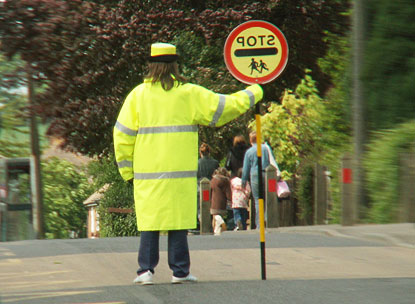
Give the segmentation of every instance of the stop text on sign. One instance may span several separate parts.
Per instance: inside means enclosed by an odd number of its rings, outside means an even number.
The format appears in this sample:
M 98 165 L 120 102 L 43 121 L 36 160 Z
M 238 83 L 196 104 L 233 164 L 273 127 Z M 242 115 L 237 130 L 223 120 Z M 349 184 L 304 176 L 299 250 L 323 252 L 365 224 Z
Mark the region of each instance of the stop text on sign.
M 252 36 L 246 37 L 242 36 L 238 36 L 235 43 L 240 44 L 241 48 L 234 51 L 234 55 L 237 57 L 241 57 L 248 56 L 246 57 L 258 56 L 277 55 L 279 50 L 275 47 L 268 47 L 276 45 L 275 40 L 275 36 L 271 35 L 266 36 L 264 35 L 260 35 L 258 36 Z M 256 48 L 246 48 L 246 46 L 254 47 Z M 260 48 L 257 47 L 260 46 Z
M 275 45 L 275 37 L 274 35 L 270 35 L 266 36 L 264 35 L 263 35 L 256 36 L 252 36 L 246 37 L 242 36 L 238 36 L 236 40 L 237 43 L 241 44 L 242 47 L 245 47 L 245 44 L 249 46 L 257 46 L 257 44 L 261 46 L 268 45 Z

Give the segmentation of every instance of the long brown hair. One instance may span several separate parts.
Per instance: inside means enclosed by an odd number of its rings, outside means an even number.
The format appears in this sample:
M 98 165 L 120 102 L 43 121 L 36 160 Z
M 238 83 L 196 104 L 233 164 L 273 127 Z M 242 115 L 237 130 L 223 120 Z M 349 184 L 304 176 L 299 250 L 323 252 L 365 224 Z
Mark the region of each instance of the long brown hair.
M 233 145 L 234 147 L 238 145 L 242 145 L 245 144 L 246 146 L 246 141 L 244 137 L 245 136 L 239 135 L 238 135 L 234 137 L 233 141 Z
M 210 146 L 207 144 L 206 143 L 202 143 L 200 147 L 199 152 L 204 156 L 208 156 L 210 153 Z
M 146 78 L 152 79 L 152 84 L 155 84 L 156 82 L 160 82 L 162 87 L 165 91 L 172 89 L 176 80 L 178 85 L 186 82 L 186 78 L 180 75 L 177 62 L 164 63 L 162 62 L 151 62 L 148 66 L 149 71 Z

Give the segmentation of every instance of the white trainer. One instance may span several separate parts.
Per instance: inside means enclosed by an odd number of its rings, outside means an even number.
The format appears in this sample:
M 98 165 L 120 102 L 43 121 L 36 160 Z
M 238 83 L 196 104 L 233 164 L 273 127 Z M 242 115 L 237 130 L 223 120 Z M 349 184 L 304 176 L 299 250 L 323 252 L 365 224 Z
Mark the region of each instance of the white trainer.
M 151 271 L 147 271 L 139 275 L 133 280 L 133 284 L 134 283 L 142 285 L 152 285 L 153 283 L 153 278 L 152 280 L 153 275 Z
M 190 274 L 189 274 L 185 277 L 181 278 L 173 276 L 172 275 L 172 279 L 171 283 L 176 284 L 187 283 L 192 282 L 196 282 L 198 281 L 197 278 Z

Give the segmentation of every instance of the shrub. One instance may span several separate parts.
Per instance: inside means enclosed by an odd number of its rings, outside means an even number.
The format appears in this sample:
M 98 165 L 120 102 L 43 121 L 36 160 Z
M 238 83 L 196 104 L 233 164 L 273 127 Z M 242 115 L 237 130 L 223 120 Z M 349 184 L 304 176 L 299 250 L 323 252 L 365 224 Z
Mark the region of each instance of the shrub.
M 334 112 L 327 109 L 327 104 L 331 103 L 319 97 L 314 81 L 306 70 L 306 75 L 294 92 L 287 90 L 283 96 L 281 104 L 273 103 L 269 106 L 267 113 L 261 117 L 261 121 L 263 137 L 271 143 L 277 161 L 282 171 L 282 177 L 287 180 L 292 178 L 297 179 L 296 188 L 292 190 L 300 208 L 299 217 L 307 223 L 312 223 L 313 201 L 313 168 L 315 163 L 326 165 L 335 177 L 338 173 L 341 154 L 349 144 L 348 136 L 342 133 L 334 127 L 337 122 L 333 117 Z M 339 183 L 335 180 L 331 185 L 333 193 L 338 193 Z M 251 122 L 250 128 L 255 128 L 255 122 Z M 338 199 L 338 194 L 332 197 Z M 340 202 L 333 203 L 338 206 Z M 334 214 L 330 214 L 331 219 Z
M 313 204 L 314 200 L 313 195 L 314 191 L 313 186 L 314 186 L 313 181 L 314 176 L 313 171 L 313 165 L 307 165 L 302 168 L 300 174 L 301 178 L 298 182 L 296 191 L 295 196 L 297 198 L 300 209 L 300 213 L 298 215 L 303 224 L 308 225 L 313 225 Z
M 99 189 L 106 184 L 111 184 L 101 200 L 98 208 L 100 231 L 100 236 L 103 237 L 130 236 L 134 236 L 138 235 L 135 213 L 112 213 L 108 212 L 108 208 L 119 208 L 134 209 L 133 186 L 122 179 L 118 171 L 118 169 L 113 156 L 107 158 L 103 158 L 90 164 L 89 170 L 94 179 L 95 189 Z
M 366 172 L 366 182 L 368 194 L 370 202 L 367 217 L 368 222 L 381 223 L 390 223 L 397 220 L 399 194 L 400 166 L 399 154 L 405 152 L 415 152 L 415 120 L 411 120 L 407 122 L 399 125 L 395 128 L 374 133 L 374 137 L 370 142 L 368 146 L 368 151 L 364 159 L 364 165 Z
M 66 161 L 56 158 L 52 158 L 42 163 L 43 197 L 44 211 L 45 233 L 46 238 L 70 238 L 72 233 L 77 237 L 86 237 L 87 211 L 83 204 L 92 192 L 85 170 Z

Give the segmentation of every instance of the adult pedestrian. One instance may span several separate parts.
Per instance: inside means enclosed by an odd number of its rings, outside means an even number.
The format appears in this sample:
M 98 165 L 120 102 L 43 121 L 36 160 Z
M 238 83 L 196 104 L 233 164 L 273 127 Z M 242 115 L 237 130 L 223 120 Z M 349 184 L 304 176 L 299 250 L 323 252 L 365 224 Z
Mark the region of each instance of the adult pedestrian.
M 259 183 L 258 168 L 257 145 L 257 139 L 256 132 L 251 132 L 249 136 L 251 147 L 246 151 L 244 159 L 242 177 L 242 182 L 244 187 L 249 180 L 250 182 L 251 190 L 254 198 L 255 204 L 255 223 L 257 230 L 259 227 Z M 262 156 L 261 158 L 262 170 L 261 178 L 263 179 L 263 185 L 265 185 L 264 178 L 265 180 L 265 169 L 270 165 L 269 151 L 266 144 L 261 144 L 261 148 Z M 253 217 L 251 214 L 251 220 Z
M 148 73 L 143 82 L 128 94 L 119 114 L 114 130 L 114 148 L 119 171 L 125 181 L 134 180 L 134 195 L 138 229 L 141 233 L 138 260 L 139 267 L 135 283 L 152 285 L 154 270 L 159 261 L 159 231 L 168 231 L 168 264 L 173 273 L 172 283 L 193 282 L 197 280 L 190 272 L 190 257 L 187 239 L 187 230 L 196 228 L 196 213 L 198 125 L 221 126 L 241 115 L 262 98 L 262 89 L 258 84 L 229 95 L 218 94 L 198 85 L 187 83 L 178 70 L 176 47 L 172 44 L 156 43 L 151 46 L 151 53 Z
M 233 140 L 233 144 L 227 156 L 225 164 L 225 168 L 230 171 L 231 171 L 231 178 L 232 178 L 238 175 L 238 170 L 243 167 L 243 162 L 245 153 L 249 147 L 243 135 L 236 135 Z
M 219 166 L 219 162 L 215 159 L 210 156 L 210 147 L 207 143 L 202 143 L 199 150 L 200 157 L 198 161 L 197 182 L 197 230 L 199 229 L 200 223 L 200 181 L 204 178 L 211 180 L 214 172 Z
M 212 179 L 213 172 L 219 167 L 219 162 L 215 159 L 211 157 L 210 153 L 211 153 L 209 144 L 203 143 L 202 143 L 199 149 L 200 157 L 198 161 L 198 169 L 197 173 L 198 181 L 199 183 L 201 179 L 206 178 L 210 180 Z

